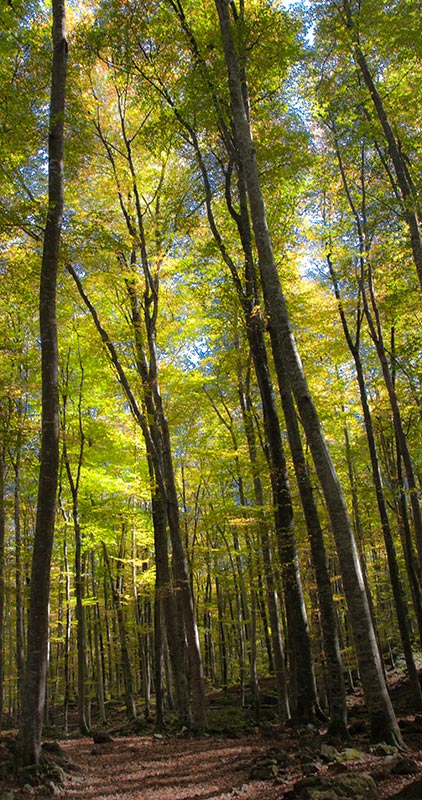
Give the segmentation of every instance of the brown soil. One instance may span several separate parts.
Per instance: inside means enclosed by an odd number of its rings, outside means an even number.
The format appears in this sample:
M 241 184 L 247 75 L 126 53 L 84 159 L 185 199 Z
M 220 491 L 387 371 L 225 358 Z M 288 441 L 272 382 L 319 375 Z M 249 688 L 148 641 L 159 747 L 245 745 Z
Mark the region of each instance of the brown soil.
M 303 774 L 298 757 L 301 745 L 297 735 L 287 728 L 275 732 L 272 741 L 260 733 L 236 739 L 223 739 L 215 736 L 211 737 L 173 738 L 150 736 L 117 738 L 110 743 L 96 744 L 89 738 L 59 742 L 66 755 L 77 767 L 77 771 L 68 770 L 65 783 L 57 795 L 65 800 L 169 800 L 281 800 Z M 347 763 L 348 770 L 378 774 L 379 796 L 381 800 L 390 797 L 403 786 L 415 779 L 415 775 L 403 777 L 389 774 L 390 765 L 400 757 L 373 756 L 368 753 L 364 761 Z M 277 777 L 266 780 L 255 780 L 250 777 L 253 766 L 265 757 L 276 759 L 284 754 L 288 754 L 288 766 L 280 770 Z M 41 785 L 35 788 L 26 786 L 18 794 L 17 800 L 39 799 L 51 795 L 51 788 Z M 411 755 L 422 769 L 422 736 L 417 749 L 412 748 Z M 379 771 L 387 773 L 384 780 L 379 780 Z M 320 774 L 325 774 L 331 768 L 324 766 Z
M 6 762 L 12 763 L 13 734 L 0 734 L 0 795 L 10 787 L 14 790 L 16 800 L 38 800 L 54 796 L 67 800 L 180 800 L 281 800 L 304 774 L 303 755 L 307 742 L 323 742 L 324 730 L 311 727 L 295 728 L 268 721 L 261 729 L 250 726 L 246 731 L 240 724 L 239 707 L 232 702 L 229 709 L 216 709 L 218 695 L 211 698 L 210 715 L 213 708 L 221 725 L 221 714 L 229 714 L 232 724 L 226 729 L 213 727 L 212 735 L 198 736 L 169 734 L 157 735 L 151 728 L 140 731 L 140 735 L 113 735 L 112 741 L 96 745 L 92 738 L 77 738 L 58 741 L 64 754 L 46 753 L 48 760 L 65 768 L 64 783 L 41 775 L 37 785 L 18 787 Z M 372 774 L 378 783 L 380 800 L 385 800 L 422 775 L 422 734 L 420 726 L 412 726 L 412 703 L 407 682 L 402 680 L 390 681 L 390 689 L 398 717 L 407 721 L 410 732 L 403 734 L 408 752 L 388 756 L 371 754 L 365 728 L 361 694 L 356 691 L 349 699 L 350 716 L 358 730 L 349 746 L 360 750 L 361 760 L 345 762 L 344 769 Z M 418 774 L 391 775 L 391 767 L 404 756 L 416 762 Z M 275 776 L 271 774 L 271 766 L 266 780 L 255 779 L 252 770 L 266 759 L 277 765 Z M 321 775 L 341 769 L 341 765 L 327 765 L 320 759 L 317 768 Z M 115 726 L 115 734 L 122 727 Z

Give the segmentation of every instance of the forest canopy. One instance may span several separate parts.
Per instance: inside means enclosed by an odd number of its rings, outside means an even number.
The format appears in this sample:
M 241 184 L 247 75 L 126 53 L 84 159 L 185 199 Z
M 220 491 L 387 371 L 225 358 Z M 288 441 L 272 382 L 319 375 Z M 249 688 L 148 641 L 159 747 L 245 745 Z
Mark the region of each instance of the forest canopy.
M 124 704 L 126 716 L 206 730 L 206 692 L 238 686 L 241 701 L 259 719 L 263 684 L 271 677 L 278 720 L 324 718 L 340 735 L 347 735 L 346 689 L 362 685 L 373 739 L 401 741 L 386 687 L 384 665 L 401 665 L 410 679 L 416 711 L 422 707 L 417 665 L 422 645 L 421 384 L 422 377 L 421 98 L 422 79 L 419 4 L 414 0 L 326 0 L 288 4 L 258 0 L 103 0 L 75 3 L 11 0 L 0 9 L 0 347 L 0 725 L 10 727 L 32 713 L 26 703 L 37 695 L 36 745 L 22 742 L 23 761 L 37 760 L 43 719 L 67 730 L 76 717 L 81 733 L 107 721 L 112 704 Z M 49 450 L 44 437 L 56 426 L 56 443 Z M 40 512 L 49 491 L 50 523 Z M 38 658 L 39 686 L 29 690 Z

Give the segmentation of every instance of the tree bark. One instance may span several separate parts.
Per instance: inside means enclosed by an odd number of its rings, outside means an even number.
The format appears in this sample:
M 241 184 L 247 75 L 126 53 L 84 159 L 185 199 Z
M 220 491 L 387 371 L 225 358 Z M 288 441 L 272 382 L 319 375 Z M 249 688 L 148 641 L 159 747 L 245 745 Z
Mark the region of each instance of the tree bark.
M 65 373 L 65 384 L 63 388 L 62 405 L 62 416 L 63 458 L 69 485 L 72 501 L 72 514 L 75 542 L 75 569 L 74 588 L 76 604 L 75 611 L 77 626 L 78 699 L 78 708 L 79 730 L 82 735 L 86 735 L 89 731 L 88 719 L 89 715 L 88 711 L 89 698 L 87 690 L 87 674 L 88 670 L 86 644 L 86 616 L 83 602 L 85 589 L 82 568 L 82 534 L 79 513 L 79 489 L 85 442 L 82 420 L 83 367 L 81 363 L 81 380 L 79 389 L 78 408 L 79 451 L 74 476 L 70 462 L 67 444 L 67 410 L 69 365 L 67 363 Z
M 14 515 L 15 537 L 15 579 L 16 601 L 16 621 L 15 625 L 16 633 L 16 663 L 18 679 L 18 705 L 20 710 L 20 701 L 24 670 L 25 652 L 24 616 L 23 595 L 22 552 L 21 517 L 21 457 L 22 443 L 21 438 L 22 410 L 22 403 L 19 398 L 18 405 L 18 432 L 16 446 L 16 453 L 13 465 L 15 477 L 14 494 Z
M 107 721 L 106 717 L 105 696 L 105 680 L 103 659 L 104 655 L 103 650 L 103 644 L 101 630 L 101 624 L 100 607 L 97 594 L 98 588 L 97 589 L 96 561 L 94 551 L 91 552 L 92 593 L 95 599 L 94 612 L 93 616 L 95 663 L 95 679 L 98 708 L 100 724 L 105 725 Z
M 359 37 L 353 19 L 350 0 L 343 0 L 343 7 L 345 14 L 346 26 L 352 34 L 354 57 L 370 95 L 387 143 L 388 149 L 393 166 L 398 186 L 402 197 L 404 217 L 409 230 L 412 252 L 420 287 L 422 290 L 422 240 L 417 199 L 417 195 L 406 163 L 406 159 L 401 150 L 399 141 L 395 135 L 383 101 L 373 77 L 366 57 L 359 43 Z
M 354 361 L 360 396 L 371 463 L 373 481 L 375 489 L 379 515 L 385 544 L 398 624 L 416 711 L 422 709 L 422 694 L 417 671 L 414 660 L 410 635 L 410 629 L 407 609 L 397 561 L 396 551 L 385 499 L 375 437 L 369 405 L 359 346 L 360 323 L 359 322 L 355 341 L 353 341 L 341 301 L 340 291 L 330 256 L 327 259 L 335 294 L 338 304 L 341 321 L 347 344 Z
M 32 562 L 30 602 L 28 625 L 28 649 L 22 693 L 21 717 L 18 737 L 17 760 L 21 765 L 38 763 L 40 756 L 47 669 L 48 621 L 51 558 L 54 532 L 59 455 L 59 427 L 57 378 L 58 364 L 56 310 L 56 289 L 64 198 L 63 160 L 64 152 L 64 110 L 66 75 L 67 45 L 65 31 L 65 0 L 53 0 L 53 51 L 48 156 L 49 171 L 48 186 L 48 209 L 42 258 L 39 308 L 40 322 L 42 369 L 42 417 L 41 450 L 37 511 Z
M 245 176 L 267 314 L 276 369 L 280 383 L 287 371 L 325 498 L 337 547 L 364 692 L 370 719 L 372 738 L 401 742 L 401 735 L 388 694 L 378 652 L 351 524 L 337 475 L 324 438 L 316 409 L 311 397 L 292 332 L 285 299 L 282 292 L 274 257 L 248 118 L 245 107 L 227 0 L 214 0 L 218 14 L 227 70 L 232 114 L 238 154 Z
M 0 730 L 2 729 L 4 697 L 3 695 L 4 677 L 4 657 L 5 653 L 4 642 L 5 595 L 5 523 L 4 492 L 4 474 L 5 468 L 4 447 L 1 447 L 0 454 Z
M 119 635 L 121 655 L 121 662 L 123 674 L 125 694 L 126 715 L 130 721 L 136 719 L 137 716 L 133 684 L 132 670 L 129 650 L 125 616 L 121 598 L 121 592 L 118 585 L 118 577 L 114 578 L 112 572 L 106 544 L 103 541 L 103 547 L 104 559 L 108 575 L 113 599 L 113 603 L 116 611 Z M 119 575 L 121 562 L 121 553 L 119 553 L 118 566 L 117 574 Z
M 255 503 L 258 509 L 259 538 L 263 556 L 266 591 L 270 623 L 273 663 L 276 682 L 278 709 L 279 716 L 282 721 L 290 719 L 290 711 L 287 687 L 286 673 L 284 661 L 284 651 L 281 630 L 277 591 L 274 576 L 274 567 L 269 526 L 265 513 L 264 492 L 257 462 L 257 449 L 249 396 L 244 391 L 242 386 L 240 392 L 240 398 L 243 421 L 253 476 Z
M 375 345 L 389 399 L 397 441 L 405 469 L 412 512 L 417 550 L 420 570 L 422 570 L 422 515 L 419 497 L 419 490 L 404 428 L 398 399 L 387 356 L 379 311 L 375 296 L 370 265 L 368 265 L 367 278 L 369 297 L 365 284 L 364 270 L 362 268 L 362 294 L 365 313 L 371 337 Z

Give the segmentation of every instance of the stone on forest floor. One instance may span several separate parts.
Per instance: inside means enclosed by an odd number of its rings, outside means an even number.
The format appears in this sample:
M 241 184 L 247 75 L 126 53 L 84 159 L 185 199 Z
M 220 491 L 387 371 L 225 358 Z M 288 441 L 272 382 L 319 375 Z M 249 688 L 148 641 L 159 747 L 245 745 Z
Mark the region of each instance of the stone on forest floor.
M 322 743 L 320 749 L 320 754 L 323 759 L 327 762 L 337 761 L 341 760 L 341 755 L 339 751 L 333 746 L 328 744 Z
M 94 731 L 92 734 L 92 738 L 95 744 L 100 744 L 112 742 L 113 740 L 110 734 L 106 731 L 102 731 L 98 730 L 99 731 Z
M 302 771 L 305 776 L 309 776 L 318 774 L 321 771 L 322 767 L 322 763 L 320 762 L 315 762 L 313 763 L 307 763 L 302 766 Z
M 392 766 L 391 770 L 391 774 L 400 775 L 408 775 L 413 774 L 419 772 L 419 768 L 417 763 L 414 759 L 410 758 L 401 758 Z
M 278 776 L 279 770 L 276 758 L 262 758 L 257 761 L 250 772 L 250 780 L 271 780 Z
M 367 756 L 368 755 L 359 750 L 354 748 L 345 748 L 340 755 L 341 759 L 348 762 L 361 761 L 366 760 Z
M 377 800 L 378 796 L 378 788 L 373 778 L 366 774 L 346 773 L 348 774 L 341 774 L 331 778 L 311 778 L 298 781 L 292 790 L 285 795 L 285 800 L 350 800 Z
M 398 752 L 398 748 L 394 745 L 390 745 L 384 742 L 380 742 L 370 747 L 370 751 L 373 755 L 378 756 L 387 756 L 396 754 Z
M 402 719 L 398 721 L 399 726 L 400 730 L 404 733 L 413 734 L 417 734 L 422 732 L 422 720 L 421 715 L 417 715 L 413 720 L 409 719 Z
M 42 749 L 43 753 L 49 753 L 60 756 L 64 756 L 65 754 L 63 750 L 57 741 L 44 741 L 42 744 Z

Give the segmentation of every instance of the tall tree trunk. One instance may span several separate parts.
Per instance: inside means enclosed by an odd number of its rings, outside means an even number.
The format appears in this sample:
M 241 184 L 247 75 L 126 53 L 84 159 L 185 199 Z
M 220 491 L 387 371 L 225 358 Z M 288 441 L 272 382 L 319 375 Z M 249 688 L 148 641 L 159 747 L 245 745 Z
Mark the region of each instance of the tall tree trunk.
M 243 166 L 236 158 L 236 153 L 229 153 L 237 163 L 239 211 L 233 207 L 230 184 L 233 166 L 230 162 L 226 175 L 226 201 L 229 212 L 237 225 L 245 257 L 245 272 L 244 289 L 236 267 L 224 244 L 213 215 L 211 185 L 196 132 L 180 111 L 169 101 L 178 120 L 187 132 L 198 162 L 204 185 L 207 214 L 210 227 L 223 259 L 229 269 L 243 309 L 248 338 L 262 401 L 270 458 L 270 472 L 277 511 L 276 524 L 279 545 L 296 549 L 289 489 L 279 425 L 269 372 L 257 280 L 255 270 L 249 212 Z M 345 691 L 337 630 L 327 567 L 325 561 L 325 547 L 312 488 L 303 452 L 297 419 L 287 373 L 279 383 L 288 436 L 307 526 L 318 574 L 318 590 L 320 594 L 326 652 L 330 671 L 330 703 L 333 725 L 346 736 L 346 714 Z M 288 556 L 289 569 L 285 564 L 285 591 L 289 596 L 287 606 L 290 610 L 289 640 L 295 663 L 293 668 L 298 674 L 295 708 L 299 716 L 312 718 L 315 707 L 319 712 L 308 625 L 303 601 L 300 575 L 293 567 L 294 561 Z M 195 57 L 207 77 L 207 68 L 200 56 L 197 42 L 180 5 L 171 2 L 188 37 Z M 246 75 L 244 67 L 241 77 L 245 97 Z M 216 93 L 213 86 L 214 102 Z
M 21 402 L 19 402 L 18 415 L 18 422 L 19 430 L 16 448 L 16 454 L 13 466 L 15 475 L 14 496 L 14 515 L 15 537 L 15 580 L 16 602 L 16 620 L 15 624 L 16 632 L 16 663 L 18 679 L 18 707 L 20 710 L 20 701 L 22 684 L 24 671 L 25 645 L 24 622 L 23 589 L 22 560 L 21 506 L 21 437 L 20 428 L 22 420 L 22 409 Z
M 416 710 L 422 710 L 422 694 L 417 671 L 414 660 L 410 635 L 410 629 L 407 609 L 397 561 L 396 551 L 383 489 L 382 479 L 376 443 L 372 422 L 359 347 L 360 331 L 360 317 L 358 316 L 358 323 L 355 342 L 352 337 L 341 301 L 340 290 L 330 256 L 327 259 L 335 294 L 338 304 L 341 321 L 347 344 L 354 360 L 370 456 L 373 480 L 386 551 L 399 629 Z M 346 446 L 349 451 L 349 444 L 346 430 Z
M 179 502 L 175 480 L 170 434 L 158 383 L 158 365 L 156 347 L 156 327 L 158 308 L 159 270 L 151 268 L 145 229 L 144 216 L 136 166 L 132 154 L 132 140 L 128 135 L 125 116 L 125 107 L 118 98 L 118 109 L 123 145 L 131 177 L 135 208 L 135 215 L 131 214 L 122 195 L 113 149 L 104 135 L 98 121 L 96 128 L 99 136 L 105 147 L 116 181 L 116 189 L 128 232 L 132 239 L 132 250 L 130 256 L 130 267 L 133 275 L 125 280 L 130 304 L 137 366 L 143 385 L 143 399 L 150 425 L 150 433 L 158 459 L 154 463 L 154 470 L 160 469 L 156 477 L 165 502 L 169 530 L 172 546 L 172 558 L 177 604 L 183 616 L 187 643 L 187 650 L 190 667 L 190 681 L 192 692 L 192 716 L 195 726 L 202 731 L 207 727 L 201 654 L 190 579 L 180 523 Z M 143 328 L 136 286 L 137 264 L 140 256 L 144 285 L 142 308 L 143 312 Z M 128 266 L 124 255 L 120 254 L 119 259 L 123 262 L 124 268 Z M 159 265 L 162 256 L 159 251 L 156 258 Z
M 100 605 L 97 595 L 98 588 L 97 587 L 96 564 L 94 551 L 91 551 L 91 558 L 92 590 L 95 600 L 94 611 L 94 641 L 95 663 L 95 679 L 100 725 L 106 725 L 105 690 L 105 679 L 103 657 L 104 656 L 101 629 Z
M 360 45 L 358 32 L 354 22 L 350 0 L 343 0 L 343 7 L 346 25 L 352 35 L 354 57 L 370 95 L 375 110 L 383 131 L 403 203 L 403 212 L 409 231 L 413 257 L 420 285 L 422 289 L 422 243 L 417 194 L 411 178 L 407 164 L 407 160 L 401 149 L 399 140 L 394 133 L 393 127 L 387 113 L 385 105 L 374 80 L 366 57 Z
M 159 729 L 163 728 L 165 720 L 164 701 L 163 672 L 163 637 L 162 614 L 162 604 L 159 592 L 159 588 L 156 583 L 154 602 L 154 677 L 156 704 L 156 727 Z
M 166 513 L 160 491 L 152 489 L 152 507 L 156 572 L 155 597 L 155 627 L 160 638 L 162 648 L 164 644 L 164 638 L 162 630 L 162 619 L 160 608 L 163 612 L 173 678 L 179 724 L 189 726 L 191 719 L 187 676 L 185 666 L 185 637 L 183 620 L 177 613 L 173 587 L 171 579 L 168 552 Z M 162 649 L 159 661 L 155 663 L 156 675 L 156 682 L 159 676 L 162 685 L 161 673 Z M 158 641 L 156 649 L 156 660 L 158 657 Z M 152 471 L 151 480 L 155 479 Z M 161 712 L 164 716 L 164 705 Z M 159 723 L 164 723 L 164 717 Z
M 163 457 L 163 443 L 161 439 L 156 408 L 152 402 L 151 390 L 142 342 L 139 338 L 141 334 L 139 313 L 135 286 L 131 292 L 132 282 L 127 283 L 128 291 L 131 302 L 137 357 L 137 365 L 144 384 L 143 406 L 147 410 L 145 415 L 141 409 L 133 392 L 114 345 L 110 339 L 84 289 L 81 280 L 72 265 L 68 263 L 67 268 L 76 283 L 79 292 L 91 315 L 98 332 L 110 356 L 111 361 L 128 400 L 133 417 L 141 429 L 145 440 L 151 489 L 155 553 L 157 568 L 157 581 L 156 590 L 163 591 L 159 598 L 163 605 L 171 661 L 178 701 L 179 716 L 184 724 L 190 724 L 190 708 L 187 685 L 188 679 L 184 664 L 185 641 L 184 616 L 177 613 L 177 607 L 173 600 L 172 585 L 168 556 L 167 529 L 168 515 L 171 509 L 173 515 L 172 519 L 176 524 L 175 503 L 177 508 L 177 497 L 174 481 L 170 479 L 170 489 L 173 485 L 173 502 L 167 502 L 168 472 L 164 476 Z M 183 563 L 183 545 L 180 537 L 176 551 L 177 564 Z M 190 589 L 190 580 L 180 580 L 184 590 L 183 597 Z M 169 522 L 169 529 L 177 539 L 177 524 L 171 527 Z M 196 713 L 200 715 L 205 707 L 201 701 Z M 171 449 L 166 458 L 171 460 Z M 189 606 L 192 601 L 188 599 L 185 606 Z M 199 655 L 196 664 L 200 663 Z
M 17 759 L 20 764 L 38 764 L 40 756 L 48 654 L 48 619 L 51 557 L 54 533 L 59 456 L 59 427 L 57 378 L 58 366 L 56 313 L 56 288 L 63 207 L 64 106 L 66 75 L 67 44 L 65 36 L 65 0 L 53 0 L 53 52 L 48 153 L 49 174 L 47 223 L 45 227 L 40 289 L 40 321 L 42 372 L 42 417 L 41 450 L 37 511 L 32 562 L 30 602 L 28 625 L 28 648 L 21 702 L 21 714 L 18 738 Z
M 0 730 L 2 729 L 4 702 L 4 659 L 5 655 L 4 638 L 5 600 L 5 532 L 4 479 L 5 463 L 4 454 L 4 447 L 2 446 L 0 450 Z
M 79 519 L 78 500 L 77 495 L 73 500 L 73 515 L 75 539 L 75 590 L 76 606 L 75 613 L 77 624 L 77 646 L 78 668 L 78 706 L 79 728 L 81 734 L 85 735 L 89 732 L 89 728 L 87 712 L 87 705 L 89 701 L 87 690 L 87 676 L 88 672 L 86 642 L 86 624 L 85 609 L 83 604 L 84 594 L 84 581 L 82 571 L 81 555 L 82 549 L 82 541 L 80 524 Z
M 264 492 L 257 462 L 257 452 L 255 435 L 249 395 L 245 393 L 244 387 L 240 386 L 240 400 L 242 413 L 253 477 L 255 501 L 259 513 L 258 522 L 261 548 L 263 553 L 264 573 L 271 632 L 272 652 L 274 663 L 279 717 L 283 722 L 290 718 L 290 714 L 284 658 L 284 651 L 281 630 L 277 591 L 274 578 L 274 568 L 270 532 L 264 509 Z
M 351 524 L 342 492 L 322 431 L 317 412 L 309 391 L 300 359 L 291 329 L 289 317 L 274 258 L 251 133 L 243 95 L 239 69 L 233 38 L 228 0 L 215 0 L 219 19 L 227 71 L 236 143 L 246 182 L 266 308 L 268 316 L 274 360 L 280 384 L 287 371 L 324 495 L 336 542 L 364 692 L 371 724 L 372 738 L 402 742 L 401 735 L 389 697 L 378 652 Z
M 84 369 L 79 352 L 79 361 L 81 378 L 78 394 L 78 456 L 73 475 L 67 444 L 68 426 L 67 409 L 68 405 L 69 369 L 70 350 L 69 349 L 64 375 L 64 385 L 62 391 L 62 420 L 63 458 L 72 499 L 72 514 L 75 542 L 75 573 L 74 586 L 76 605 L 75 613 L 77 626 L 78 693 L 78 713 L 80 734 L 86 735 L 89 731 L 89 694 L 87 690 L 87 672 L 88 674 L 86 619 L 85 608 L 83 603 L 85 590 L 82 565 L 82 534 L 79 515 L 79 488 L 85 445 L 85 437 L 82 418 L 82 404 L 84 377 Z
M 299 426 L 288 376 L 280 360 L 278 373 L 281 378 L 279 385 L 289 444 L 302 505 L 316 578 L 325 656 L 329 678 L 327 685 L 330 719 L 329 729 L 331 734 L 347 738 L 347 720 L 346 697 L 337 621 L 327 562 L 325 542 L 317 508 L 310 476 L 304 455 Z
M 368 265 L 367 274 L 368 291 L 364 283 L 364 274 L 362 274 L 362 294 L 365 313 L 371 337 L 375 345 L 390 403 L 398 446 L 403 460 L 409 491 L 420 570 L 422 570 L 422 515 L 419 497 L 419 488 L 417 483 L 413 464 L 401 415 L 400 407 L 385 347 L 380 316 L 374 290 L 370 265 Z
M 113 601 L 117 617 L 119 636 L 121 655 L 121 662 L 123 673 L 125 696 L 126 714 L 129 720 L 135 720 L 137 715 L 133 685 L 131 662 L 129 650 L 125 616 L 118 584 L 118 579 L 114 578 L 112 572 L 106 544 L 103 541 L 103 547 L 104 559 L 109 578 Z M 119 558 L 119 566 L 122 560 Z
M 422 647 L 422 592 L 417 560 L 414 548 L 409 521 L 407 506 L 406 495 L 403 483 L 402 461 L 399 447 L 396 439 L 396 472 L 393 476 L 393 483 L 396 488 L 396 498 L 395 502 L 397 518 L 411 592 L 415 616 L 416 616 L 420 647 Z

